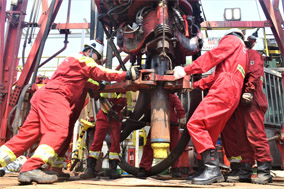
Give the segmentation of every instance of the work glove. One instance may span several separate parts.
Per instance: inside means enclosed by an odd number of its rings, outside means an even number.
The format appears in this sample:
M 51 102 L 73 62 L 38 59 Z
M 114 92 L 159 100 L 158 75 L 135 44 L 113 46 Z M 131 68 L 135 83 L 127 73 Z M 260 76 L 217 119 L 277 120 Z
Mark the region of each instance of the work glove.
M 99 99 L 100 95 L 100 94 L 97 90 L 89 89 L 88 90 L 89 96 L 95 100 L 96 101 Z
M 284 131 L 281 132 L 280 140 L 283 142 L 284 142 Z
M 102 82 L 99 82 L 99 90 L 103 90 L 107 84 L 108 83 L 104 81 L 100 81 Z
M 109 118 L 109 119 L 117 121 L 119 121 L 119 116 L 117 112 L 111 109 L 110 109 L 107 114 Z
M 186 118 L 183 118 L 179 119 L 179 126 L 182 128 L 186 128 Z
M 243 93 L 242 97 L 242 101 L 243 105 L 247 105 L 247 106 L 252 104 L 253 100 L 253 94 L 251 93 Z
M 176 66 L 173 71 L 174 71 L 174 76 L 176 81 L 177 80 L 183 78 L 185 75 L 186 77 L 186 72 L 185 72 L 183 67 L 181 66 Z
M 133 80 L 133 81 L 138 79 L 140 75 L 140 72 L 136 66 L 133 66 L 127 71 L 126 76 L 126 80 Z

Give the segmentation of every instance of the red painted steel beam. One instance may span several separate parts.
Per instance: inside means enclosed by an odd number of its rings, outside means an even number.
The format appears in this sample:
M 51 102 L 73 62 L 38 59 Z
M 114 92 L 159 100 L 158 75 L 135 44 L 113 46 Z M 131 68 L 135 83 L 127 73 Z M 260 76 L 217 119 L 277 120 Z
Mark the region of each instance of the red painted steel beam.
M 202 22 L 201 25 L 202 28 L 212 29 L 225 28 L 259 28 L 270 27 L 272 26 L 271 22 L 267 20 L 268 21 L 210 21 Z
M 42 22 L 44 22 L 44 20 L 48 14 L 49 12 L 48 1 L 46 0 L 42 0 L 42 14 L 38 22 L 39 25 L 42 25 Z
M 279 0 L 273 0 L 273 6 L 275 7 L 279 7 Z
M 4 46 L 4 38 L 5 28 L 6 12 L 6 0 L 0 0 L 0 74 L 1 72 L 0 81 L 0 93 L 1 91 L 1 87 L 3 87 L 3 74 L 4 66 L 3 62 Z M 0 104 L 1 102 L 1 94 L 0 96 Z
M 36 61 L 36 56 L 40 46 L 46 26 L 48 15 L 50 10 L 48 10 L 46 14 L 42 14 L 40 20 L 42 21 L 40 29 L 33 45 L 29 55 L 27 59 L 22 72 L 17 83 L 15 88 L 11 93 L 11 95 L 9 95 L 9 99 L 6 100 L 6 104 L 5 109 L 4 116 L 1 115 L 1 124 L 0 141 L 0 145 L 4 143 L 8 138 L 6 137 L 7 129 L 7 119 L 9 114 L 17 102 L 22 89 L 29 81 L 34 70 L 34 68 Z M 52 22 L 53 22 L 58 12 L 63 0 L 57 0 L 55 4 L 55 9 L 54 7 Z M 10 91 L 11 89 L 13 87 L 10 87 Z
M 208 21 L 201 23 L 201 27 L 206 28 L 231 28 L 235 27 L 244 28 L 250 28 L 271 27 L 272 25 L 269 20 L 266 21 Z M 89 29 L 90 27 L 90 23 L 68 23 L 70 24 L 62 23 L 55 23 L 52 25 L 52 29 Z
M 4 50 L 4 39 L 5 29 L 6 11 L 6 0 L 0 0 L 0 116 L 1 116 L 2 116 L 3 112 L 2 103 L 3 105 L 4 85 L 3 81 L 4 79 L 4 64 L 3 60 Z M 0 124 L 1 122 L 1 117 L 0 117 Z
M 18 64 L 18 54 L 22 33 L 28 0 L 22 0 L 24 1 L 18 2 L 17 7 L 11 7 L 11 9 L 8 13 L 7 21 L 8 21 L 7 35 L 4 48 L 3 59 L 3 65 L 4 69 L 2 73 L 3 81 L 3 91 L 2 89 L 3 100 L 1 104 L 1 112 L 0 119 L 1 123 L 0 136 L 0 145 L 4 143 L 6 139 L 7 132 L 7 124 L 2 124 L 7 121 L 8 115 L 7 113 L 8 101 L 10 101 L 10 96 L 13 82 L 15 82 L 16 76 L 16 67 Z M 7 10 L 2 10 L 5 11 Z
M 210 29 L 210 28 L 214 29 L 221 28 L 235 28 L 233 27 L 240 28 L 258 28 L 271 27 L 272 25 L 270 21 L 268 20 L 266 21 L 210 21 L 202 22 L 201 25 L 202 28 L 206 28 Z M 52 29 L 89 29 L 90 27 L 90 23 L 68 23 L 70 24 L 62 23 L 55 23 L 52 25 Z
M 279 48 L 281 52 L 282 58 L 284 61 L 284 32 L 282 27 L 284 24 L 284 22 L 278 7 L 274 7 L 270 1 L 271 0 L 259 0 L 261 6 L 267 19 L 271 21 L 272 24 L 271 29 L 273 33 L 274 37 L 277 42 Z M 284 64 L 282 61 L 282 66 L 284 66 Z
M 54 29 L 90 29 L 90 23 L 67 23 L 69 24 L 63 23 L 58 23 L 56 24 L 57 23 L 53 24 L 51 28 Z

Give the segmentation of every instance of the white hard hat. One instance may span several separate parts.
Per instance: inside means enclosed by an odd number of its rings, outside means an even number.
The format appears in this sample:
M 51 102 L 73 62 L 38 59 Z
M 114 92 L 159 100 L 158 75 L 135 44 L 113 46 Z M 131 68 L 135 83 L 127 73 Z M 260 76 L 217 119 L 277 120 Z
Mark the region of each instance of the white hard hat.
M 83 45 L 84 49 L 89 48 L 91 48 L 95 51 L 101 56 L 97 58 L 99 58 L 103 56 L 103 51 L 104 45 L 100 42 L 97 40 L 91 40 L 87 43 Z
M 234 33 L 241 34 L 239 35 L 243 38 L 241 39 L 244 40 L 244 35 L 242 31 L 240 29 L 236 28 L 232 28 L 226 32 L 224 36 Z

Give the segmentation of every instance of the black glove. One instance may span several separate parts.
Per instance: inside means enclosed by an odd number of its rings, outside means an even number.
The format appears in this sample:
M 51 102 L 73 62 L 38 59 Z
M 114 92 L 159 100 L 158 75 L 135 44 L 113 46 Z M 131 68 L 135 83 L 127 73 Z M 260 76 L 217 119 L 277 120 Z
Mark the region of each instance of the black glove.
M 140 72 L 137 67 L 133 66 L 127 71 L 126 75 L 126 79 L 129 80 L 135 80 L 139 78 L 140 74 Z
M 111 109 L 110 109 L 107 114 L 110 120 L 111 119 L 117 121 L 119 121 L 119 116 L 117 112 Z
M 123 116 L 126 117 L 131 117 L 132 113 L 132 111 L 127 109 L 128 108 L 124 108 L 122 111 Z
M 102 81 L 98 83 L 100 84 L 99 85 L 100 89 L 98 90 L 103 90 L 105 87 L 107 83 L 108 82 Z

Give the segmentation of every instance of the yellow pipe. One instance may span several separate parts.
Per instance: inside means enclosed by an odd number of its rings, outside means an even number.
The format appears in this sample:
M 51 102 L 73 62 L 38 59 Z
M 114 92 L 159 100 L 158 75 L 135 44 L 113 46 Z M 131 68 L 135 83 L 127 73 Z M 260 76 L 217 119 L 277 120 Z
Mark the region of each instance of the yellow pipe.
M 263 28 L 264 30 L 264 36 L 265 48 L 266 56 L 269 57 L 269 53 L 267 41 L 266 35 L 265 28 Z

